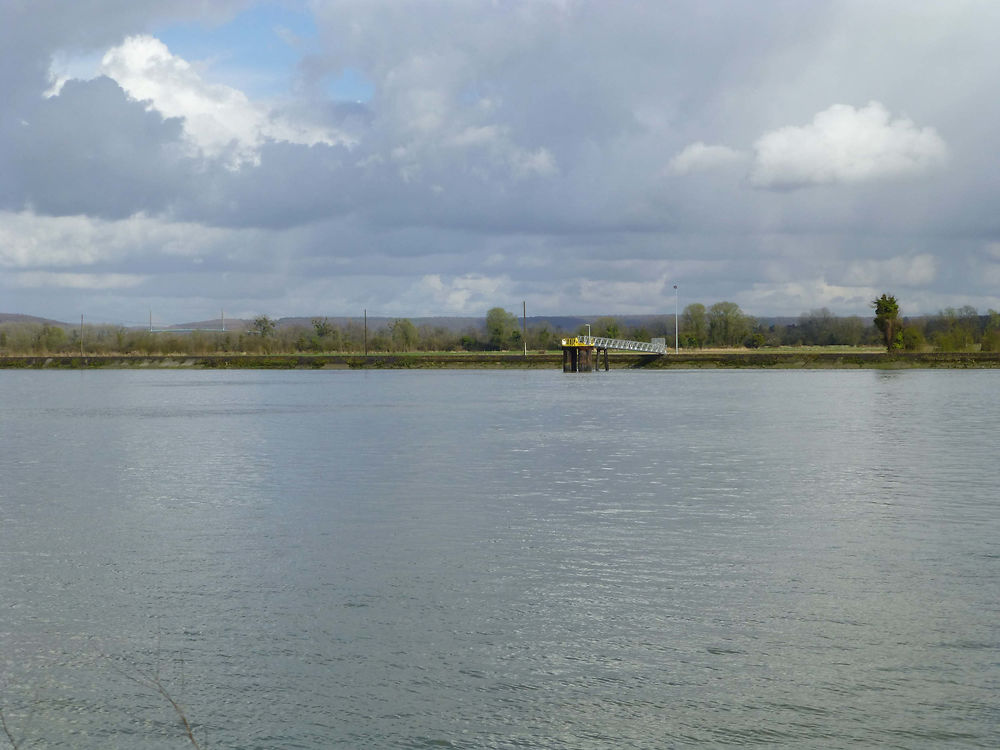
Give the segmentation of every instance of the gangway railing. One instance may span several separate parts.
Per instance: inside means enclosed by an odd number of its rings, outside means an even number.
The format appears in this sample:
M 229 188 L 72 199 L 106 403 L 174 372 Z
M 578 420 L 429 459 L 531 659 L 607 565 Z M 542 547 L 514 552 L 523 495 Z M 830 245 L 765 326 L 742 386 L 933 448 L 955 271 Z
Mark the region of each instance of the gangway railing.
M 578 337 L 563 339 L 562 346 L 589 346 L 605 350 L 609 349 L 659 354 L 666 354 L 665 341 L 658 340 L 654 343 L 587 336 L 576 336 Z

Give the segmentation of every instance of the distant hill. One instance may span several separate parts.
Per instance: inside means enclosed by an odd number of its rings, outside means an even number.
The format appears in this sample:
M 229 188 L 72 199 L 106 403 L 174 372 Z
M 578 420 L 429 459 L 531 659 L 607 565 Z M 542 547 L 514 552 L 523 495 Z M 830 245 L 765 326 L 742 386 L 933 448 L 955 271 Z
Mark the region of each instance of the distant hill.
M 28 315 L 5 313 L 0 313 L 0 324 L 5 323 L 32 323 L 53 325 L 63 327 L 70 327 L 70 324 L 54 320 Z
M 485 324 L 485 317 L 411 317 L 407 318 L 416 326 L 420 327 L 426 325 L 432 328 L 441 327 L 448 331 L 462 331 L 471 328 L 482 328 Z M 350 324 L 363 325 L 364 317 L 318 316 L 310 317 L 294 317 L 282 318 L 277 321 L 279 327 L 292 327 L 296 326 L 311 327 L 313 319 L 324 319 L 332 324 L 342 328 Z M 397 317 L 378 317 L 370 316 L 366 319 L 370 330 L 376 330 L 389 324 L 400 318 Z
M 457 317 L 412 317 L 408 319 L 417 327 L 425 325 L 432 327 L 441 327 L 449 331 L 462 331 L 471 328 L 482 328 L 485 324 L 485 318 Z M 364 317 L 322 316 L 312 316 L 310 317 L 289 317 L 274 319 L 278 328 L 302 327 L 311 329 L 313 320 L 320 319 L 342 328 L 352 325 L 364 325 Z M 224 321 L 215 319 L 157 326 L 161 329 L 219 329 Z M 227 331 L 242 331 L 250 328 L 253 321 L 248 319 L 226 318 L 224 322 Z M 374 331 L 389 324 L 399 318 L 393 317 L 379 317 L 369 316 L 367 322 L 370 329 Z

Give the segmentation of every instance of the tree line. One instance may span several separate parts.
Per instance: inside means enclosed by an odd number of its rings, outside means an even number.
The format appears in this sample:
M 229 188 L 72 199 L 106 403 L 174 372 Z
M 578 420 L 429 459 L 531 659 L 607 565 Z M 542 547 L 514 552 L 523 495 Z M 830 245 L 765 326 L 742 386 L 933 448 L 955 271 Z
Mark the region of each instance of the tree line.
M 498 306 L 489 310 L 481 323 L 458 331 L 439 325 L 417 324 L 404 317 L 367 329 L 360 320 L 337 324 L 326 318 L 315 318 L 307 325 L 283 325 L 263 314 L 246 326 L 228 331 L 160 332 L 109 325 L 83 326 L 83 352 L 96 355 L 226 354 L 407 352 L 510 351 L 549 351 L 559 349 L 561 337 L 587 334 L 587 326 L 564 331 L 546 322 L 533 322 L 525 328 L 514 314 Z M 677 320 L 678 344 L 682 349 L 799 346 L 885 346 L 891 350 L 1000 351 L 1000 313 L 991 309 L 981 316 L 974 307 L 947 308 L 931 316 L 901 317 L 895 298 L 885 294 L 873 303 L 875 317 L 837 316 L 824 307 L 803 313 L 796 319 L 779 322 L 761 321 L 744 313 L 736 303 L 724 301 L 707 306 L 698 302 L 687 305 Z M 0 324 L 0 355 L 77 354 L 81 351 L 81 327 L 37 322 L 9 322 Z M 658 337 L 666 339 L 668 347 L 674 347 L 674 315 L 647 317 L 641 325 L 627 325 L 621 318 L 602 315 L 588 325 L 592 336 L 645 341 Z

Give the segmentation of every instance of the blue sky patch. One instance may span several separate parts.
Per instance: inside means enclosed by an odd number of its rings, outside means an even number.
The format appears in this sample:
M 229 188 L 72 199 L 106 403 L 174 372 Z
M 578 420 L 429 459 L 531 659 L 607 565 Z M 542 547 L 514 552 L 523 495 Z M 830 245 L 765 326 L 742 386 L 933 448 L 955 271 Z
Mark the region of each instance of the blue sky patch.
M 314 49 L 317 33 L 313 19 L 304 6 L 284 3 L 265 3 L 251 8 L 221 26 L 214 26 L 198 23 L 177 24 L 153 30 L 154 35 L 166 44 L 172 53 L 193 63 L 204 62 L 211 66 L 213 79 L 242 90 L 252 98 L 278 96 L 287 93 L 292 85 L 299 59 Z
M 238 88 L 252 98 L 280 97 L 292 89 L 300 60 L 305 55 L 316 52 L 318 32 L 313 17 L 304 4 L 268 2 L 253 6 L 223 25 L 215 26 L 199 23 L 174 24 L 153 30 L 154 35 L 166 44 L 172 53 L 192 63 L 205 63 L 212 68 L 211 80 Z M 374 84 L 357 68 L 345 68 L 339 76 L 330 78 L 325 87 L 327 94 L 336 101 L 367 102 L 374 96 Z
M 333 100 L 342 101 L 367 102 L 374 96 L 375 88 L 372 82 L 360 71 L 354 68 L 345 68 L 339 76 L 330 80 L 327 86 L 327 91 Z

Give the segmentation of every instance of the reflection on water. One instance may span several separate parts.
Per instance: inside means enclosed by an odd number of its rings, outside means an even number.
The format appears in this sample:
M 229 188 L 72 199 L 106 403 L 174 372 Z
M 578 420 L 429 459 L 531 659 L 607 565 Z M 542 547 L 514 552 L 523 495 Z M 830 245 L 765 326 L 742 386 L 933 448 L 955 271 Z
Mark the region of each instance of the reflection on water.
M 31 747 L 170 748 L 184 740 L 169 704 L 127 677 L 157 672 L 211 747 L 485 747 L 590 748 L 722 744 L 936 747 L 946 744 L 995 747 L 1000 739 L 995 693 L 1000 678 L 998 469 L 991 437 L 999 414 L 993 372 L 616 372 L 574 376 L 553 372 L 7 372 L 0 374 L 0 704 L 14 732 Z

